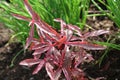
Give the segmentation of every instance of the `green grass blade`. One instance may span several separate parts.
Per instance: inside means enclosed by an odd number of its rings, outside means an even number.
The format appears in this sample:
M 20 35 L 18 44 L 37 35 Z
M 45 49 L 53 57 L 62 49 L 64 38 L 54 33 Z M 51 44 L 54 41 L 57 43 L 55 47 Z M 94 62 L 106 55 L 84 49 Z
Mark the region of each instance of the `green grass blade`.
M 111 12 L 111 14 L 109 15 L 117 25 L 120 29 L 120 18 L 119 20 L 120 16 L 120 0 L 107 0 L 107 1 L 109 8 L 108 8 Z

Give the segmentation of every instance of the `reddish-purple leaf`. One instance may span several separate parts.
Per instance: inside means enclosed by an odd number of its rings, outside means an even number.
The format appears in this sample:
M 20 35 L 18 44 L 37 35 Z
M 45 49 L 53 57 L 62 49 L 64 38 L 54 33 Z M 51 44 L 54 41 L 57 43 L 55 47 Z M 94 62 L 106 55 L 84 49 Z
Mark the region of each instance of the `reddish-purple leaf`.
M 75 46 L 79 46 L 85 49 L 92 50 L 103 50 L 107 47 L 100 46 L 95 44 L 87 43 L 89 42 L 85 42 L 75 41 L 77 42 L 73 41 L 75 42 L 66 42 L 67 45 Z
M 55 43 L 52 45 L 54 46 L 61 50 L 62 49 L 64 48 L 64 44 L 66 41 L 66 36 L 64 36 Z
M 39 17 L 38 16 L 33 10 L 31 6 L 29 5 L 28 0 L 24 0 L 24 3 L 25 7 L 31 16 L 34 20 L 38 20 Z
M 52 39 L 56 39 L 56 40 L 60 38 L 59 32 L 58 34 L 54 29 L 53 30 L 51 26 L 46 23 L 42 21 L 36 22 L 35 20 L 35 26 L 36 24 L 37 28 L 40 28 L 38 29 L 52 37 L 54 38 Z
M 20 65 L 29 66 L 29 67 L 35 65 L 35 64 L 39 64 L 41 60 L 37 59 L 26 59 L 24 60 L 19 63 Z
M 34 58 L 35 59 L 39 59 L 41 56 L 41 54 L 37 54 L 39 55 L 34 55 L 33 59 Z
M 23 20 L 30 22 L 31 20 L 31 19 L 21 15 L 17 14 L 13 14 L 11 15 L 18 19 Z
M 55 34 L 48 28 L 42 23 L 40 22 L 35 22 L 35 24 L 37 27 L 38 28 L 42 31 L 52 36 L 55 36 Z
M 72 41 L 79 41 L 84 40 L 82 38 L 77 36 L 73 35 L 71 39 L 69 40 Z
M 44 33 L 44 34 L 46 41 L 47 41 L 51 44 L 53 43 L 51 42 L 55 42 L 59 39 L 54 37 L 53 39 L 53 37 L 48 35 L 49 34 Z
M 41 60 L 35 69 L 32 74 L 36 74 L 41 70 L 45 63 L 45 61 L 43 60 Z
M 57 38 L 60 38 L 60 36 L 58 32 L 56 32 L 56 30 L 51 27 L 53 26 L 48 25 L 46 22 L 42 21 L 42 24 L 50 30 L 52 34 L 53 33 Z
M 54 77 L 55 75 L 53 71 L 53 66 L 49 63 L 47 62 L 45 66 L 47 73 L 49 76 L 51 80 L 55 80 Z
M 61 69 L 57 69 L 59 70 L 56 70 L 54 74 L 55 74 L 54 79 L 55 80 L 59 80 L 59 78 L 61 74 L 62 70 Z
M 32 42 L 34 34 L 34 24 L 31 24 L 31 28 L 30 31 L 28 39 L 27 37 L 25 49 L 27 49 L 31 42 Z
M 77 26 L 69 24 L 68 27 L 70 29 L 77 32 L 76 34 L 80 36 L 82 36 L 82 34 L 80 28 Z
M 62 68 L 62 70 L 66 78 L 66 80 L 71 80 L 71 75 L 69 71 L 65 68 Z
M 50 47 L 46 46 L 47 47 L 43 47 L 39 49 L 35 50 L 36 51 L 32 54 L 35 55 L 42 54 L 43 53 L 48 50 L 49 50 Z
M 58 18 L 59 19 L 54 19 L 54 21 L 62 23 L 60 24 L 61 28 L 61 32 L 60 30 L 61 33 L 61 36 L 64 36 L 65 35 L 64 31 L 65 27 L 63 27 L 67 25 L 66 24 L 62 19 Z
M 61 54 L 59 50 L 58 50 L 54 47 L 50 49 L 52 49 L 53 56 L 54 54 L 54 59 L 55 59 L 54 63 L 58 64 L 59 60 L 59 59 L 61 56 Z
M 54 19 L 54 21 L 62 23 L 61 24 L 61 33 L 63 34 L 65 28 L 71 30 L 76 31 L 79 36 L 82 36 L 80 28 L 77 26 L 69 24 L 66 24 L 63 20 L 58 18 L 59 19 Z
M 32 47 L 32 50 L 37 50 L 45 47 L 48 46 L 46 43 L 39 43 L 41 44 L 37 44 Z
M 65 30 L 65 34 L 67 37 L 67 41 L 71 41 L 69 40 L 71 39 L 73 35 L 73 31 L 67 29 Z
M 105 30 L 97 30 L 99 31 L 88 32 L 85 34 L 84 35 L 85 38 L 89 37 L 98 36 L 103 34 L 110 33 L 109 31 Z

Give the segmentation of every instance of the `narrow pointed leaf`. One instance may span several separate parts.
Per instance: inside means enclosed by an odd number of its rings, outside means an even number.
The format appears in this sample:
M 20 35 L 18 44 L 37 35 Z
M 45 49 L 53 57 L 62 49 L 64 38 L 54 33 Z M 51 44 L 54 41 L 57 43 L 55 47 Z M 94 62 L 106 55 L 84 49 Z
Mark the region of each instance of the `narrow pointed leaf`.
M 73 34 L 73 31 L 67 29 L 66 31 L 65 29 L 65 33 L 67 37 L 67 41 L 68 41 L 72 38 Z
M 35 69 L 32 74 L 36 74 L 41 70 L 45 63 L 45 61 L 43 60 L 41 60 Z
M 34 50 L 36 51 L 32 54 L 35 55 L 42 54 L 43 53 L 49 49 L 51 47 L 44 47 L 37 50 Z
M 31 42 L 32 42 L 34 34 L 34 24 L 31 24 L 31 28 L 30 31 L 28 39 L 27 37 L 25 49 L 27 49 Z
M 29 5 L 28 0 L 24 0 L 24 3 L 25 7 L 33 19 L 34 17 L 35 21 L 37 17 L 38 18 L 37 14 L 33 11 L 32 7 Z
M 106 34 L 107 32 L 107 34 L 111 32 L 104 30 L 99 30 L 97 31 L 89 32 L 83 35 L 85 36 L 83 37 L 87 37 L 85 38 L 89 37 L 98 36 L 104 34 Z
M 54 19 L 54 21 L 62 23 L 61 24 L 62 31 L 61 29 L 62 33 L 64 30 L 63 29 L 66 28 L 71 30 L 76 31 L 79 36 L 82 36 L 80 28 L 77 26 L 69 24 L 65 25 L 67 24 L 61 19 Z M 64 27 L 65 28 L 63 28 L 63 27 Z
M 59 80 L 59 78 L 61 74 L 62 70 L 60 69 L 59 69 L 55 71 L 55 75 L 54 80 Z
M 80 28 L 77 26 L 69 24 L 68 27 L 70 29 L 77 32 L 76 34 L 80 36 L 82 36 L 82 34 Z
M 57 38 L 53 38 L 53 37 L 45 33 L 44 34 L 45 38 L 49 43 L 56 42 L 54 41 L 59 40 Z
M 62 68 L 62 70 L 66 78 L 66 80 L 71 80 L 71 76 L 70 75 L 66 69 L 67 68 Z
M 31 20 L 31 19 L 21 15 L 17 14 L 13 14 L 11 15 L 18 19 L 23 20 L 30 22 Z
M 79 46 L 86 49 L 91 50 L 103 50 L 107 47 L 100 46 L 95 44 L 91 44 L 87 42 L 83 42 L 77 41 L 75 42 L 68 42 L 65 44 L 73 46 Z
M 58 32 L 56 32 L 56 30 L 51 27 L 53 26 L 51 26 L 45 22 L 43 21 L 42 20 L 43 25 L 47 27 L 51 32 L 51 33 L 55 34 L 55 36 L 59 38 L 60 36 Z
M 61 30 L 61 36 L 62 36 L 66 35 L 64 33 L 64 28 L 66 27 L 63 27 L 67 25 L 66 24 L 62 19 L 58 18 L 57 19 L 53 19 L 55 20 L 53 21 L 60 22 Z
M 48 75 L 49 75 L 49 76 L 51 80 L 55 80 L 54 77 L 55 75 L 53 71 L 53 67 L 50 63 L 46 63 L 45 67 Z
M 39 43 L 41 44 L 37 44 L 32 47 L 32 50 L 36 50 L 37 48 L 37 50 L 44 47 L 48 46 L 48 45 L 44 43 Z
M 29 67 L 35 65 L 35 64 L 39 64 L 40 62 L 40 60 L 36 59 L 26 59 L 24 60 L 19 63 L 20 65 L 29 66 Z

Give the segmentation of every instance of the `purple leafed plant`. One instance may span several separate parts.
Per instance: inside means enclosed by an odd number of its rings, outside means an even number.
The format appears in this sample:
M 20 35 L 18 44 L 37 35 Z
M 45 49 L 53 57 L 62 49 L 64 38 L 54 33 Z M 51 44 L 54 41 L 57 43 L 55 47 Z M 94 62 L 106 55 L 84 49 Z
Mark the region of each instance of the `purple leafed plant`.
M 33 54 L 33 58 L 27 59 L 24 60 L 20 62 L 20 65 L 24 65 L 30 67 L 34 65 L 37 65 L 34 71 L 33 70 L 33 74 L 37 74 L 44 66 L 51 80 L 58 80 L 60 77 L 62 72 L 63 72 L 66 79 L 67 80 L 72 80 L 73 78 L 78 80 L 85 80 L 84 76 L 84 72 L 78 67 L 84 62 L 91 62 L 89 61 L 93 60 L 92 55 L 87 53 L 85 50 L 85 49 L 92 50 L 103 50 L 107 47 L 105 47 L 95 44 L 89 43 L 87 40 L 88 37 L 98 36 L 107 33 L 109 33 L 109 31 L 101 30 L 90 32 L 83 34 L 82 33 L 79 27 L 75 26 L 76 25 L 66 24 L 63 20 L 59 19 L 56 19 L 53 21 L 60 22 L 61 29 L 60 32 L 58 32 L 52 28 L 53 27 L 49 25 L 45 22 L 41 20 L 37 13 L 33 11 L 32 7 L 29 5 L 28 0 L 24 0 L 24 4 L 28 12 L 32 18 L 33 19 L 30 19 L 24 16 L 22 16 L 18 14 L 11 14 L 18 19 L 24 20 L 29 22 L 29 26 L 31 27 L 30 31 L 29 36 L 26 41 L 26 44 L 25 49 L 27 49 L 29 47 L 30 50 L 34 50 Z M 37 32 L 39 36 L 39 38 L 34 38 L 34 29 L 36 29 Z M 41 58 L 42 55 L 44 55 L 45 56 Z M 35 26 L 36 28 L 34 28 Z

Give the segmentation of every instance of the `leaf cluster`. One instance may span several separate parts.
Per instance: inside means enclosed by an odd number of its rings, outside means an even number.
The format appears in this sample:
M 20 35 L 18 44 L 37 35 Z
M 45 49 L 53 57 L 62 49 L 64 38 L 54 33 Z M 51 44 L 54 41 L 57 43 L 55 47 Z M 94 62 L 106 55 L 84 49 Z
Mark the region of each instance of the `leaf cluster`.
M 77 79 L 85 79 L 83 70 L 79 68 L 80 65 L 85 62 L 89 62 L 93 60 L 94 60 L 91 54 L 88 54 L 85 50 L 85 49 L 90 50 L 103 50 L 107 47 L 105 47 L 95 44 L 91 43 L 87 41 L 87 38 L 95 36 L 98 36 L 107 33 L 109 33 L 109 31 L 101 30 L 90 32 L 85 33 L 83 34 L 78 26 L 70 24 L 66 24 L 63 20 L 59 18 L 53 20 L 60 23 L 60 31 L 57 31 L 51 26 L 42 20 L 37 13 L 33 10 L 31 6 L 28 2 L 28 0 L 24 0 L 24 5 L 31 17 L 31 18 L 17 14 L 11 14 L 16 18 L 22 20 L 28 21 L 29 23 L 30 29 L 29 36 L 26 41 L 26 44 L 25 49 L 29 48 L 30 50 L 34 50 L 33 54 L 33 58 L 29 58 L 24 60 L 20 62 L 20 65 L 22 65 L 30 67 L 34 65 L 36 65 L 37 66 L 33 72 L 33 74 L 37 74 L 44 66 L 51 80 L 57 80 L 60 78 L 62 71 L 66 79 L 67 80 L 72 80 L 73 77 Z M 35 38 L 34 35 L 35 31 L 37 31 L 37 33 L 39 36 L 39 38 Z

